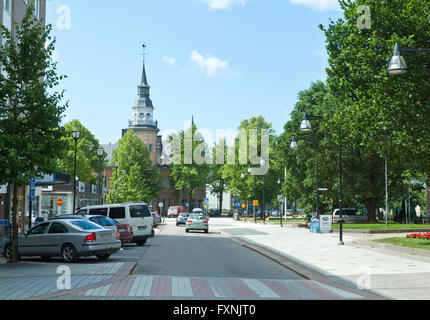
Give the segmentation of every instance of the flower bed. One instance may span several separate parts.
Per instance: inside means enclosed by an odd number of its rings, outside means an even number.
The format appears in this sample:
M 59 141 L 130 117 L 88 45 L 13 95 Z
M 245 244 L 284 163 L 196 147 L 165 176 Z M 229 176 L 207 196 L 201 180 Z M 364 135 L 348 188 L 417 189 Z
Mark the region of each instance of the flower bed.
M 407 238 L 416 239 L 423 239 L 430 240 L 430 232 L 425 232 L 427 233 L 415 233 L 409 234 L 406 236 Z

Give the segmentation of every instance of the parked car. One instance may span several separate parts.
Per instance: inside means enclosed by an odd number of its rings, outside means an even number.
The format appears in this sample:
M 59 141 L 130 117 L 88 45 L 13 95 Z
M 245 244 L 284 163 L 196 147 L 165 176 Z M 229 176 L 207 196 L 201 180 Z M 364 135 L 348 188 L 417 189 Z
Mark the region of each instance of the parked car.
M 157 215 L 153 212 L 151 213 L 153 220 L 153 227 L 155 228 L 159 225 L 159 221 Z
M 185 230 L 187 233 L 191 230 L 202 230 L 206 233 L 208 233 L 209 227 L 208 220 L 206 216 L 199 214 L 190 214 L 186 222 Z
M 181 213 L 185 213 L 186 211 L 184 207 L 182 206 L 172 206 L 168 208 L 168 210 L 167 214 L 168 218 L 175 218 Z
M 83 207 L 78 210 L 77 214 L 103 215 L 117 221 L 122 224 L 127 224 L 131 226 L 133 235 L 132 242 L 133 242 L 140 246 L 145 244 L 147 239 L 154 236 L 153 223 L 153 219 L 148 206 L 146 203 L 137 203 L 114 204 Z
M 83 215 L 82 217 L 99 225 L 105 228 L 113 230 L 116 230 L 120 233 L 119 238 L 122 244 L 132 241 L 132 236 L 133 234 L 131 226 L 127 224 L 122 224 L 108 217 L 101 215 Z M 50 219 L 50 220 L 55 219 L 63 219 L 69 217 L 73 218 L 79 215 L 72 215 L 70 216 L 58 216 Z
M 24 234 L 18 235 L 18 252 L 19 256 L 40 256 L 45 259 L 52 257 L 61 257 L 66 262 L 76 262 L 81 256 L 95 256 L 102 261 L 108 259 L 110 255 L 118 251 L 121 247 L 121 242 L 117 231 L 104 228 L 86 219 L 80 217 L 76 217 L 72 219 L 53 219 L 37 225 Z M 11 241 L 9 240 L 4 247 L 3 252 L 4 256 L 9 260 L 11 253 Z
M 179 226 L 179 224 L 186 224 L 186 222 L 190 214 L 191 213 L 181 213 L 177 216 L 176 221 L 176 226 Z
M 366 210 L 361 210 L 353 208 L 343 208 L 342 211 L 342 222 L 345 223 L 352 223 L 367 222 L 368 220 L 368 215 Z M 339 209 L 335 209 L 332 215 L 333 223 L 339 223 L 340 221 L 340 211 Z
M 215 210 L 211 212 L 208 214 L 212 217 L 217 217 L 221 216 L 222 211 L 220 210 Z
M 162 219 L 159 213 L 158 212 L 154 212 L 154 213 L 156 216 L 156 221 L 157 225 L 161 224 L 162 223 Z

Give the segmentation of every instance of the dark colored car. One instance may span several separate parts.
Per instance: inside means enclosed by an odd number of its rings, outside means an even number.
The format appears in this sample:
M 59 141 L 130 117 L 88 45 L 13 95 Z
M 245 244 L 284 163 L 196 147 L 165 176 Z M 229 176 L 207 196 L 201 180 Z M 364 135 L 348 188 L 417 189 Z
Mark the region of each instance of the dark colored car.
M 186 224 L 186 222 L 190 214 L 191 213 L 181 213 L 177 216 L 176 221 L 176 226 L 179 226 L 179 224 Z

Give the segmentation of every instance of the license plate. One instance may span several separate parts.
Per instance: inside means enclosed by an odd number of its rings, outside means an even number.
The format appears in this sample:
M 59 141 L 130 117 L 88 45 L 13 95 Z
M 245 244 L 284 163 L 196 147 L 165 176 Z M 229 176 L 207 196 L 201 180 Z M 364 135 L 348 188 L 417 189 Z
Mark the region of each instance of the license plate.
M 123 229 L 118 229 L 119 232 L 125 232 L 127 230 Z
M 140 226 L 139 225 L 138 230 L 144 230 L 148 227 L 144 226 Z

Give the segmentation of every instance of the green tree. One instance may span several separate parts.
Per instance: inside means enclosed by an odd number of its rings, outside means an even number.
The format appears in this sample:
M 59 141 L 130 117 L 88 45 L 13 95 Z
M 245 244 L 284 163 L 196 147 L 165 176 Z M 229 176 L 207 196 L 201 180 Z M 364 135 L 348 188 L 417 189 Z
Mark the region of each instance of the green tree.
M 76 161 L 77 163 L 76 174 L 79 179 L 79 181 L 91 184 L 98 184 L 98 180 L 96 176 L 99 171 L 99 158 L 97 152 L 101 147 L 98 140 L 89 130 L 80 123 L 80 121 L 75 119 L 64 125 L 65 134 L 59 143 L 66 146 L 64 152 L 59 159 L 59 169 L 63 172 L 69 173 L 73 178 L 74 166 L 74 160 L 75 142 L 71 132 L 75 130 L 80 130 L 80 136 L 77 142 L 77 150 Z M 105 151 L 103 151 L 101 168 L 105 167 L 106 163 L 105 159 L 107 155 Z
M 375 212 L 383 197 L 384 191 L 384 160 L 388 160 L 390 174 L 407 169 L 417 172 L 429 172 L 429 152 L 428 143 L 430 136 L 430 64 L 427 55 L 413 54 L 407 56 L 410 72 L 400 77 L 393 77 L 386 72 L 387 61 L 397 41 L 404 47 L 418 48 L 427 47 L 430 34 L 430 15 L 428 0 L 394 0 L 390 1 L 368 0 L 341 0 L 340 4 L 344 12 L 344 18 L 335 22 L 331 21 L 327 29 L 320 25 L 326 36 L 329 63 L 327 84 L 335 106 L 331 119 L 333 130 L 341 124 L 343 141 L 348 143 L 348 148 L 345 153 L 345 173 L 354 172 L 357 199 L 367 207 L 370 221 L 375 221 Z M 360 5 L 367 5 L 371 10 L 371 29 L 358 28 L 357 23 L 361 14 L 357 10 Z M 362 173 L 357 179 L 357 171 Z M 334 135 L 337 143 L 339 138 Z
M 188 194 L 189 198 L 190 210 L 193 210 L 193 198 L 198 189 L 204 189 L 208 180 L 209 166 L 212 161 L 208 147 L 205 142 L 203 136 L 199 133 L 196 125 L 192 124 L 189 128 L 169 136 L 169 144 L 173 152 L 173 156 L 170 176 L 169 180 L 171 185 L 177 192 L 182 191 Z
M 51 41 L 50 34 L 52 27 L 43 25 L 33 16 L 33 7 L 30 5 L 23 20 L 20 24 L 16 24 L 14 37 L 4 26 L 0 26 L 4 45 L 0 46 L 0 65 L 2 70 L 0 76 L 0 160 L 2 164 L 0 171 L 0 184 L 8 183 L 14 185 L 12 213 L 12 263 L 18 259 L 17 244 L 17 188 L 28 184 L 30 179 L 41 173 L 51 174 L 57 170 L 57 156 L 64 146 L 58 143 L 64 132 L 61 126 L 62 117 L 67 105 L 60 105 L 64 93 L 53 92 L 61 79 L 56 72 L 56 64 L 51 59 L 55 41 L 45 47 L 45 43 Z
M 118 174 L 113 174 L 109 192 L 107 196 L 107 203 L 137 202 L 141 201 L 149 203 L 158 195 L 161 189 L 161 176 L 157 167 L 152 165 L 150 158 L 150 153 L 145 143 L 130 129 L 118 142 L 118 147 L 114 152 L 110 163 L 114 164 L 117 160 L 119 163 Z

